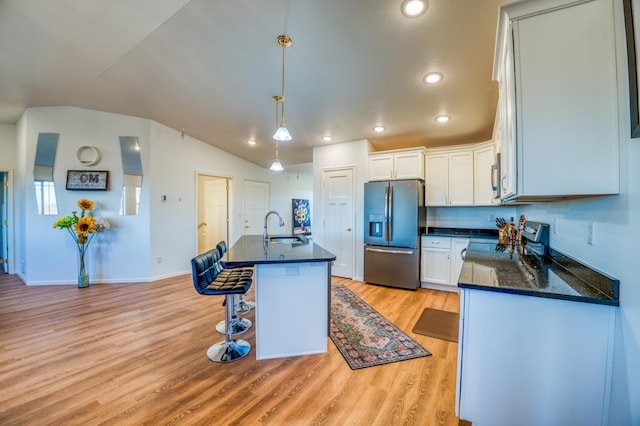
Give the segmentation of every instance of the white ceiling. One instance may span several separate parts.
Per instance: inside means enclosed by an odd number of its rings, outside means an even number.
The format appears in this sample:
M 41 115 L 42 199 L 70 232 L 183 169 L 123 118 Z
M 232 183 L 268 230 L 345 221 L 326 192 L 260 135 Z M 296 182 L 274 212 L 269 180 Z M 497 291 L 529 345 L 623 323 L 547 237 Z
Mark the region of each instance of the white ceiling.
M 285 118 L 294 140 L 280 144 L 280 158 L 284 166 L 311 162 L 313 146 L 326 145 L 320 138 L 326 133 L 333 137 L 331 144 L 367 138 L 378 150 L 418 146 L 438 146 L 483 141 L 491 138 L 497 100 L 497 84 L 491 80 L 492 64 L 499 0 L 430 0 L 426 15 L 410 19 L 400 13 L 401 0 L 54 0 L 0 0 L 0 123 L 16 123 L 26 107 L 60 105 L 73 106 L 152 119 L 267 168 L 274 157 L 275 106 L 271 99 L 281 91 L 281 48 L 275 39 L 284 32 L 292 38 L 294 44 L 286 50 L 286 89 Z M 443 72 L 443 82 L 427 87 L 421 79 L 429 71 Z M 443 126 L 433 120 L 439 114 L 449 114 L 452 120 Z M 383 124 L 388 130 L 380 135 L 371 131 L 375 124 Z M 252 137 L 259 143 L 252 148 L 245 143 Z

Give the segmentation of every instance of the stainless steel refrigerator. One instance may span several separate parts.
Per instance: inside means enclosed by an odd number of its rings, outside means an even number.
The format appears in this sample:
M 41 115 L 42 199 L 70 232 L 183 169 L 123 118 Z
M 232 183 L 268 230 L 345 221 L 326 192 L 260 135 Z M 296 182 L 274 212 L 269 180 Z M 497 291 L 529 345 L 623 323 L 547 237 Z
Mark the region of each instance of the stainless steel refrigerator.
M 420 236 L 426 226 L 425 218 L 426 212 L 424 204 L 424 182 L 420 180 L 396 180 L 365 183 L 364 200 L 364 282 L 409 289 L 417 289 L 420 285 L 419 275 L 420 261 Z

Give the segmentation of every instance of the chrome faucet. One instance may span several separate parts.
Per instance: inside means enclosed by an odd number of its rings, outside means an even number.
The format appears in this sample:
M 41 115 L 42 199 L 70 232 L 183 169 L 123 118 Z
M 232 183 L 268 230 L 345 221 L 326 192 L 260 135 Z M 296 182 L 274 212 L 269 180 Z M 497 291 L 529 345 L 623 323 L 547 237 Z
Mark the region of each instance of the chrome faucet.
M 268 240 L 268 219 L 271 214 L 274 214 L 278 216 L 279 220 L 279 226 L 282 227 L 285 225 L 284 221 L 280 215 L 277 211 L 269 211 L 265 216 L 264 226 L 263 235 L 263 240 L 266 241 Z

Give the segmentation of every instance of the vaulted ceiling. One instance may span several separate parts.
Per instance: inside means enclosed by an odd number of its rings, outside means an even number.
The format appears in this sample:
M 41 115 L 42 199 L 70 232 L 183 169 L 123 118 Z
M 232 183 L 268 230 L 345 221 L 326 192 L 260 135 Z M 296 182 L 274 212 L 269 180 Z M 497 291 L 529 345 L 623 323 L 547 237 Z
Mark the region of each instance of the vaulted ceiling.
M 294 140 L 280 143 L 280 158 L 284 166 L 311 162 L 313 146 L 327 145 L 320 137 L 331 135 L 331 144 L 367 138 L 378 150 L 420 146 L 437 146 L 484 141 L 491 138 L 498 95 L 497 83 L 491 80 L 496 25 L 499 0 L 430 0 L 425 15 L 409 19 L 400 13 L 401 0 L 108 0 L 59 0 L 45 1 L 1 0 L 0 5 L 0 123 L 16 123 L 26 107 L 61 105 L 79 107 L 152 119 L 266 168 L 274 158 L 275 143 L 271 137 L 276 127 L 276 110 L 271 96 L 280 94 L 282 50 L 275 40 L 279 34 L 288 34 L 294 42 L 285 52 L 285 118 Z M 421 81 L 425 74 L 436 70 L 445 76 L 441 82 L 430 86 Z M 452 118 L 447 124 L 435 123 L 436 115 L 446 114 Z M 371 129 L 379 123 L 387 128 L 380 135 Z M 254 147 L 245 143 L 249 139 L 257 140 Z

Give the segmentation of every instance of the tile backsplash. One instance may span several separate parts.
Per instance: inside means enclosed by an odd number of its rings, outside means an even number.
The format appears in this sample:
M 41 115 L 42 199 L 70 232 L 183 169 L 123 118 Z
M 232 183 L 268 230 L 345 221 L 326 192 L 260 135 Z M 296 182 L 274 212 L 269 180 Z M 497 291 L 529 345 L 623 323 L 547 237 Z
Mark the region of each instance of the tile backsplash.
M 427 207 L 426 221 L 427 221 L 426 227 L 470 228 L 487 229 L 496 229 L 495 220 L 498 216 L 504 218 L 508 221 L 513 217 L 515 222 L 518 220 L 516 207 Z

